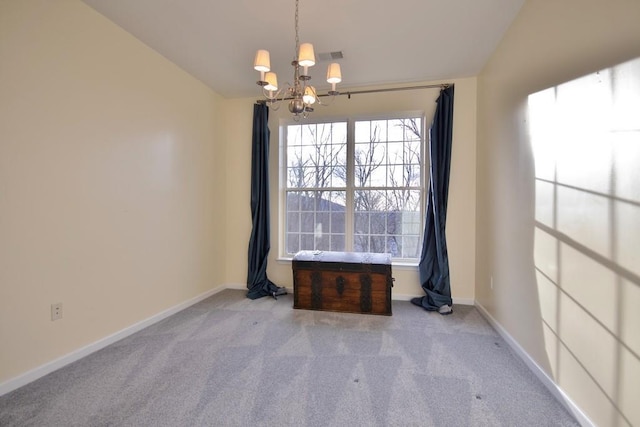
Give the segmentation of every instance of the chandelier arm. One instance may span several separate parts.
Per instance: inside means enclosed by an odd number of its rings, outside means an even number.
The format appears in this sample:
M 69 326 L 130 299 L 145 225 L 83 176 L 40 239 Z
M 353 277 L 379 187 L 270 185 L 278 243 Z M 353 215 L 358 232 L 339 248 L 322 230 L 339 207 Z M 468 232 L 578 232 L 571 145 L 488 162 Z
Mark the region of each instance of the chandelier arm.
M 265 97 L 266 101 L 271 102 L 271 101 L 275 102 L 279 96 L 282 91 L 282 89 L 278 90 L 275 94 L 272 93 L 273 91 L 266 90 L 263 85 L 262 90 L 263 96 Z
M 340 93 L 336 92 L 334 93 L 329 93 L 325 95 L 316 95 L 316 101 L 319 105 L 324 106 L 328 106 L 332 105 L 335 100 L 336 96 Z M 323 97 L 327 97 L 329 96 L 331 97 L 329 101 L 327 102 L 322 102 L 320 98 Z
M 272 111 L 277 111 L 280 109 L 281 103 L 280 103 L 273 101 L 267 101 L 265 102 L 268 108 L 269 107 Z
M 266 99 L 265 100 L 266 104 L 276 112 L 279 108 L 280 104 L 278 104 L 288 98 L 287 94 L 292 93 L 292 86 L 289 82 L 285 82 L 285 86 L 280 89 L 273 95 L 263 88 L 263 95 Z

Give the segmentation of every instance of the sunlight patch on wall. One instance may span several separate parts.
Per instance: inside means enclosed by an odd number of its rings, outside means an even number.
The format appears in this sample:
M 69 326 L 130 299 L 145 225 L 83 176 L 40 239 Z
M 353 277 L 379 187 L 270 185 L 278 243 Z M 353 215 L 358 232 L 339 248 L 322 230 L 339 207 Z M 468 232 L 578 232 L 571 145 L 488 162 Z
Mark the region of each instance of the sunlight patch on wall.
M 534 255 L 539 299 L 546 349 L 555 381 L 572 396 L 594 422 L 604 425 L 640 425 L 640 326 L 640 200 L 640 58 L 530 95 L 528 101 L 530 134 L 535 164 L 536 195 L 535 208 Z
M 621 287 L 622 287 L 621 296 L 622 303 L 621 312 L 621 335 L 624 342 L 628 344 L 631 350 L 636 354 L 640 354 L 640 322 L 640 286 L 628 280 L 622 280 Z

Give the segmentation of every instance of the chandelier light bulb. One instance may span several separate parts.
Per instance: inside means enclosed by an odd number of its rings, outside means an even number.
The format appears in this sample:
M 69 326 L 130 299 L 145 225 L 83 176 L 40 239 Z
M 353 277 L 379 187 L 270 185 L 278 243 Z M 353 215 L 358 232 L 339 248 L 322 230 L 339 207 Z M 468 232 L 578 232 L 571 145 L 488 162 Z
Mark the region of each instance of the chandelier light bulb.
M 340 64 L 336 63 L 331 63 L 328 68 L 327 75 L 327 82 L 333 84 L 340 83 L 342 79 L 341 77 L 341 73 Z
M 258 71 L 265 72 L 270 71 L 270 56 L 269 51 L 261 49 L 256 52 L 254 63 L 254 69 Z
M 305 67 L 309 67 L 315 65 L 315 57 L 313 45 L 310 43 L 302 43 L 299 49 L 298 62 L 301 66 Z
M 272 91 L 277 91 L 278 87 L 277 76 L 275 72 L 267 72 L 265 76 L 265 81 L 268 83 L 263 87 L 267 90 Z
M 254 63 L 254 69 L 260 72 L 260 82 L 265 82 L 265 72 L 270 71 L 270 53 L 266 50 L 261 49 L 256 52 Z
M 306 104 L 310 105 L 315 103 L 316 101 L 316 97 L 315 88 L 312 86 L 307 86 L 305 90 L 305 92 L 303 96 L 303 102 Z
M 329 92 L 330 95 L 337 95 L 338 93 L 336 90 L 336 84 L 342 81 L 341 75 L 341 71 L 339 63 L 331 63 L 328 68 L 327 73 L 327 82 L 331 84 L 332 88 Z
M 303 67 L 303 71 L 302 76 L 308 76 L 308 67 L 315 65 L 315 56 L 313 46 L 311 43 L 302 43 L 299 48 L 298 64 Z

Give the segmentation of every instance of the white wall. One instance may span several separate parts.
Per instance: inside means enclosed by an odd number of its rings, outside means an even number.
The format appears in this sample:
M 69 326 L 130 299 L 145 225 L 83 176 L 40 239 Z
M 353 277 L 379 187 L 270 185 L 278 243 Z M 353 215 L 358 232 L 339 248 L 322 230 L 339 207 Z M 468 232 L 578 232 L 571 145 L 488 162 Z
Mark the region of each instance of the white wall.
M 545 188 L 555 186 L 561 194 L 567 187 L 543 183 L 538 185 L 538 208 L 536 212 L 536 166 L 532 153 L 527 105 L 529 95 L 640 56 L 640 2 L 625 0 L 531 0 L 526 3 L 478 79 L 478 135 L 476 300 L 597 425 L 639 425 L 640 377 L 637 318 L 633 314 L 640 302 L 639 284 L 620 269 L 639 264 L 627 262 L 640 254 L 637 223 L 618 216 L 598 216 L 609 197 L 580 197 L 571 202 L 571 223 L 548 234 L 539 224 L 544 221 L 541 202 Z M 603 147 L 576 141 L 570 164 L 593 172 L 585 174 L 590 179 L 597 175 L 603 165 L 625 183 L 628 194 L 633 194 L 634 180 L 628 178 L 630 168 L 623 168 L 609 156 L 593 155 Z M 608 233 L 610 229 L 621 232 L 615 254 L 608 252 L 593 258 L 594 246 L 589 243 Z M 584 127 L 593 126 L 593 119 L 586 114 L 581 121 Z M 585 246 L 577 251 L 567 244 L 574 240 Z M 550 156 L 556 156 L 559 148 L 551 145 Z
M 221 127 L 222 100 L 208 88 L 79 1 L 22 0 L 0 1 L 0 383 L 221 285 L 224 277 L 224 212 L 220 202 L 225 196 L 224 150 Z M 50 304 L 63 302 L 63 319 L 50 321 Z
M 447 235 L 451 269 L 452 292 L 454 299 L 468 303 L 474 301 L 475 247 L 475 182 L 476 78 L 450 80 L 455 84 L 455 98 L 452 163 L 447 228 Z M 227 199 L 228 228 L 227 232 L 229 253 L 227 282 L 240 287 L 246 286 L 247 247 L 251 229 L 251 221 L 249 208 L 250 188 L 252 106 L 259 93 L 256 98 L 229 101 L 229 141 L 228 172 L 235 184 L 232 192 Z M 349 99 L 345 96 L 337 97 L 334 104 L 328 107 L 317 106 L 313 117 L 337 117 L 341 115 L 353 115 L 357 116 L 410 111 L 424 111 L 431 121 L 439 89 L 435 89 L 356 95 Z M 291 262 L 279 260 L 280 248 L 278 219 L 279 187 L 279 127 L 281 119 L 288 119 L 290 115 L 285 104 L 279 111 L 270 111 L 271 143 L 270 147 L 271 203 L 271 248 L 267 276 L 278 285 L 293 288 Z M 424 295 L 419 283 L 417 266 L 393 266 L 393 274 L 396 280 L 393 288 L 394 298 Z

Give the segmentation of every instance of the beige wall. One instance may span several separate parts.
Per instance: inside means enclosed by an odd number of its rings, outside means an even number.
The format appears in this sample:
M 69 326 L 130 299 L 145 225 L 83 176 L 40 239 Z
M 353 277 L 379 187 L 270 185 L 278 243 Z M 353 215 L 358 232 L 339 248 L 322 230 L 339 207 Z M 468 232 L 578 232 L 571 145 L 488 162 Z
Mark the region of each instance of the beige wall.
M 223 260 L 224 211 L 220 202 L 225 196 L 224 152 L 221 128 L 222 100 L 215 93 L 78 0 L 0 1 L 0 383 L 221 285 L 225 266 Z M 63 302 L 63 320 L 50 321 L 50 304 Z
M 640 249 L 637 230 L 637 205 L 616 202 L 606 191 L 603 196 L 579 196 L 572 201 L 562 201 L 569 182 L 539 183 L 536 195 L 536 170 L 529 136 L 528 95 L 640 56 L 640 2 L 625 0 L 534 0 L 525 5 L 478 79 L 478 131 L 476 299 L 495 319 L 597 425 L 639 425 L 640 377 L 637 316 L 632 315 L 640 302 L 637 268 Z M 627 194 L 638 194 L 637 180 L 627 179 L 630 169 L 614 162 L 612 157 L 593 155 L 593 146 L 577 143 L 568 165 L 579 163 L 583 170 L 593 167 L 593 176 L 603 165 L 625 182 Z M 545 213 L 542 202 L 549 186 L 557 188 L 558 200 L 571 210 L 571 217 L 564 216 L 559 228 L 539 226 Z M 602 252 L 592 242 L 603 234 L 616 249 Z M 598 216 L 603 205 L 611 207 L 613 215 Z M 585 115 L 580 125 L 589 127 L 595 121 Z M 551 270 L 545 260 L 552 259 L 556 264 Z M 558 154 L 551 145 L 552 157 Z
M 476 78 L 451 80 L 455 85 L 454 127 L 450 195 L 447 226 L 447 236 L 451 267 L 452 292 L 454 299 L 470 302 L 474 301 L 475 245 L 475 182 Z M 229 125 L 233 130 L 229 139 L 228 171 L 229 175 L 234 177 L 234 188 L 228 199 L 227 212 L 228 216 L 227 243 L 229 249 L 227 282 L 240 287 L 246 286 L 246 270 L 247 246 L 251 228 L 249 205 L 250 182 L 252 105 L 257 98 L 229 101 L 230 116 Z M 432 89 L 356 95 L 349 99 L 345 96 L 338 97 L 330 107 L 316 107 L 313 117 L 336 117 L 343 115 L 362 116 L 397 112 L 422 111 L 426 113 L 428 120 L 432 119 L 439 90 Z M 279 126 L 281 121 L 290 119 L 286 104 L 278 111 L 270 110 L 271 143 L 270 147 L 271 201 L 271 248 L 268 270 L 268 277 L 280 286 L 292 287 L 291 261 L 278 260 L 280 253 L 278 204 L 280 195 L 278 186 L 279 160 Z M 394 266 L 393 273 L 396 280 L 393 291 L 395 297 L 406 297 L 424 294 L 419 284 L 417 266 Z
M 225 236 L 226 254 L 225 261 L 226 267 L 225 284 L 230 287 L 246 289 L 248 257 L 248 246 L 252 225 L 250 205 L 250 176 L 252 149 L 252 130 L 253 104 L 256 98 L 228 100 L 226 104 L 226 136 L 227 146 L 226 169 L 229 185 L 225 201 Z

